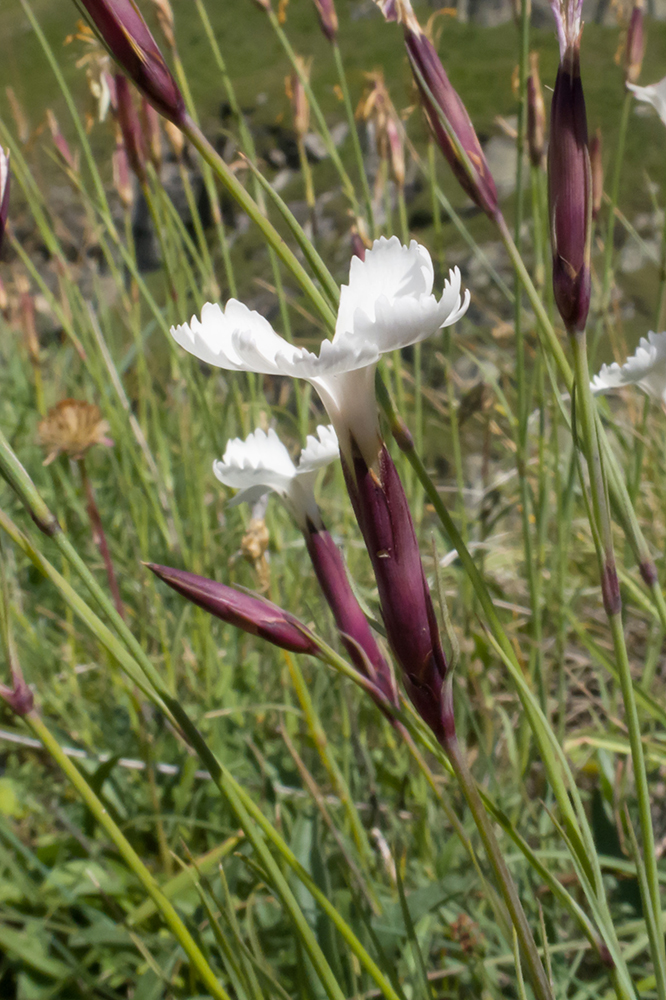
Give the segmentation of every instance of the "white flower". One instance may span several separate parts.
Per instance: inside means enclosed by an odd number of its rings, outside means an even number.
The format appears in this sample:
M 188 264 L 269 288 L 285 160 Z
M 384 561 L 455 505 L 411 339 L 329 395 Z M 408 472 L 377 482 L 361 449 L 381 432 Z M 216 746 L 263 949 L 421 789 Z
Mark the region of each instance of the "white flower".
M 660 400 L 666 406 L 666 332 L 656 333 L 650 331 L 647 338 L 641 338 L 636 353 L 621 366 L 616 363 L 609 365 L 604 364 L 591 383 L 591 388 L 594 393 L 604 393 L 615 388 L 633 384 L 638 385 L 647 395 Z
M 172 335 L 181 346 L 205 362 L 216 367 L 303 378 L 311 382 L 319 394 L 338 435 L 341 447 L 349 459 L 352 436 L 360 448 L 369 467 L 376 461 L 380 442 L 374 387 L 374 369 L 382 354 L 422 341 L 439 329 L 458 321 L 469 305 L 469 291 L 461 298 L 461 278 L 457 267 L 450 272 L 439 302 L 432 293 L 434 274 L 429 252 L 414 241 L 405 248 L 396 237 L 378 239 L 362 260 L 352 257 L 349 284 L 342 287 L 339 310 L 333 341 L 323 341 L 318 355 L 284 341 L 263 317 L 232 298 L 223 311 L 218 305 L 206 304 L 199 319 L 172 329 Z
M 664 124 L 666 124 L 666 77 L 655 84 L 644 87 L 629 83 L 627 83 L 627 87 L 632 91 L 638 100 L 652 104 L 656 110 Z
M 259 428 L 244 440 L 237 438 L 229 441 L 222 460 L 213 462 L 213 472 L 224 485 L 241 491 L 230 502 L 231 506 L 243 502 L 254 503 L 267 491 L 274 491 L 283 498 L 300 526 L 304 526 L 308 517 L 316 526 L 321 522 L 314 496 L 314 483 L 318 471 L 339 456 L 337 437 L 332 427 L 319 425 L 317 429 L 318 437 L 308 436 L 297 467 L 293 462 L 286 447 L 272 428 L 266 433 Z

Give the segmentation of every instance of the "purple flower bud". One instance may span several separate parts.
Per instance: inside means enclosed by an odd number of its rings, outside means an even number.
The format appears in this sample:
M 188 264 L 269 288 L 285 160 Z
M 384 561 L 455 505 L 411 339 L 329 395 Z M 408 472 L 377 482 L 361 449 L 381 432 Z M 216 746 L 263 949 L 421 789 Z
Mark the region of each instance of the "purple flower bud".
M 333 0 L 314 0 L 322 31 L 326 37 L 330 42 L 334 42 L 336 38 L 338 29 L 338 19 Z
M 1 146 L 0 149 L 0 250 L 8 215 L 9 205 L 10 179 L 9 162 L 9 153 L 5 153 Z
M 130 85 L 126 77 L 118 73 L 115 78 L 117 106 L 116 115 L 122 134 L 128 162 L 131 169 L 142 184 L 146 179 L 146 165 L 147 153 L 144 134 L 134 102 Z
M 177 125 L 182 125 L 187 117 L 183 98 L 158 46 L 140 12 L 134 0 L 79 0 L 97 29 L 104 43 L 114 58 L 151 104 L 159 113 Z
M 559 66 L 551 107 L 551 132 L 548 153 L 548 183 L 553 259 L 553 282 L 555 301 L 568 332 L 584 331 L 590 304 L 590 272 L 592 184 L 585 103 L 580 74 L 579 43 L 577 39 L 564 53 Z
M 434 136 L 461 186 L 476 205 L 493 218 L 497 212 L 498 206 L 496 187 L 479 141 L 463 102 L 451 84 L 434 47 L 421 28 L 408 0 L 375 0 L 387 20 L 398 20 L 403 24 L 406 46 L 414 77 L 420 92 L 423 106 Z
M 448 670 L 433 606 L 406 497 L 395 466 L 386 448 L 383 444 L 378 461 L 378 473 L 368 468 L 358 449 L 354 448 L 354 468 L 350 469 L 343 457 L 342 462 L 349 495 L 374 569 L 383 617 L 390 646 L 401 669 L 408 694 L 418 712 L 442 743 L 456 735 L 447 678 Z
M 289 651 L 317 655 L 319 650 L 314 636 L 297 618 L 268 601 L 198 575 L 168 567 L 147 563 L 147 567 L 174 590 L 198 606 L 225 622 Z
M 646 41 L 644 27 L 643 0 L 637 0 L 633 8 L 627 32 L 625 55 L 625 82 L 636 83 L 641 71 Z
M 317 528 L 309 522 L 304 534 L 307 547 L 318 581 L 332 612 L 346 649 L 357 670 L 368 677 L 390 703 L 397 707 L 399 700 L 391 671 L 380 651 L 371 629 L 350 585 L 342 555 L 327 530 L 323 527 Z
M 362 238 L 357 229 L 353 228 L 351 234 L 352 255 L 361 259 L 362 261 L 365 260 L 366 246 Z

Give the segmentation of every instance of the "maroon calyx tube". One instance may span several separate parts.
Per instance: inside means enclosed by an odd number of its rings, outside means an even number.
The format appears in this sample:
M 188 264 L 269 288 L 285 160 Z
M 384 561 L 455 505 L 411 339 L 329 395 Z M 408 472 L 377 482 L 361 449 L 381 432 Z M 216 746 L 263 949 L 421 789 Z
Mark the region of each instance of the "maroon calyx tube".
M 585 102 L 580 72 L 579 38 L 566 49 L 560 63 L 552 100 L 550 140 L 548 151 L 548 184 L 553 260 L 553 286 L 556 305 L 569 333 L 582 332 L 585 328 L 590 305 L 591 285 L 590 253 L 591 249 L 592 181 Z
M 385 445 L 381 448 L 378 458 L 378 472 L 368 468 L 360 452 L 352 441 L 354 468 L 350 469 L 343 455 L 342 464 L 348 491 L 374 570 L 384 622 L 390 646 L 402 673 L 407 692 L 418 713 L 444 747 L 456 738 L 448 669 L 430 593 L 423 568 L 411 515 L 398 473 Z
M 317 656 L 320 651 L 313 634 L 294 616 L 265 599 L 252 595 L 193 573 L 146 562 L 146 567 L 173 589 L 196 605 L 225 622 L 289 651 Z
M 308 519 L 303 533 L 312 564 L 320 586 L 333 615 L 343 643 L 356 669 L 370 680 L 380 693 L 379 707 L 383 698 L 395 707 L 399 707 L 399 698 L 390 668 L 382 654 L 375 638 L 350 584 L 342 554 L 330 534 L 323 526 L 317 527 Z

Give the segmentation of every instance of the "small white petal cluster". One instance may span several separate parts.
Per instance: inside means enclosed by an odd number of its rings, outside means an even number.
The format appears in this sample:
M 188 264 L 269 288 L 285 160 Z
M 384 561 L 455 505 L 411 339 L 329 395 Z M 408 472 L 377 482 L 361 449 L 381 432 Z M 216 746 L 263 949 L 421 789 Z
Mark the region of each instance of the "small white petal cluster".
M 656 110 L 664 124 L 666 124 L 666 77 L 657 83 L 644 87 L 629 83 L 627 83 L 627 87 L 633 92 L 637 100 L 652 104 Z
M 469 306 L 469 291 L 461 298 L 461 277 L 457 268 L 450 271 L 440 300 L 433 295 L 434 272 L 429 252 L 413 240 L 408 248 L 395 237 L 377 239 L 363 260 L 352 257 L 349 284 L 342 287 L 334 338 L 321 344 L 319 355 L 292 345 L 274 331 L 266 319 L 236 300 L 229 300 L 224 310 L 213 304 L 204 305 L 201 318 L 171 329 L 177 343 L 206 363 L 216 367 L 308 379 L 317 390 L 335 428 L 343 451 L 349 456 L 352 436 L 370 465 L 374 464 L 380 444 L 374 389 L 374 368 L 383 354 L 420 342 L 441 328 L 455 323 Z
M 303 526 L 308 518 L 315 524 L 319 524 L 319 515 L 314 496 L 314 483 L 318 471 L 339 456 L 337 437 L 332 427 L 319 425 L 316 436 L 308 436 L 298 464 L 294 464 L 286 447 L 272 428 L 268 432 L 258 429 L 244 440 L 237 438 L 229 441 L 222 460 L 213 462 L 213 471 L 220 482 L 229 487 L 240 491 L 230 502 L 230 506 L 245 502 L 252 504 L 267 492 L 274 491 L 285 500 L 299 524 Z
M 647 338 L 641 338 L 636 352 L 621 366 L 616 363 L 609 365 L 604 364 L 591 383 L 591 388 L 595 395 L 628 385 L 637 385 L 649 396 L 659 400 L 666 406 L 666 332 L 656 333 L 650 331 Z

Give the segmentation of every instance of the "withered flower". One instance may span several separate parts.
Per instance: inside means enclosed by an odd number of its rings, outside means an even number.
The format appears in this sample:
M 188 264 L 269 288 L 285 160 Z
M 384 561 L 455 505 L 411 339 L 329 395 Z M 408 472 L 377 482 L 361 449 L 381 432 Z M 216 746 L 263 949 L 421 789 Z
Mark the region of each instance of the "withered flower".
M 543 167 L 546 130 L 546 114 L 538 66 L 539 57 L 537 52 L 530 52 L 530 70 L 527 82 L 527 131 L 529 154 L 532 165 L 537 168 Z
M 391 99 L 385 84 L 383 72 L 379 70 L 366 74 L 369 84 L 357 108 L 356 116 L 374 125 L 379 156 L 383 161 L 390 163 L 395 181 L 399 188 L 403 188 L 405 181 L 405 160 L 400 117 Z
M 97 444 L 112 447 L 114 442 L 108 437 L 109 426 L 108 421 L 104 419 L 98 406 L 80 400 L 66 399 L 61 401 L 49 410 L 47 417 L 39 423 L 38 432 L 40 444 L 47 450 L 47 457 L 43 464 L 48 465 L 56 459 L 62 452 L 76 460 L 81 459 L 90 447 Z
M 644 27 L 643 0 L 636 0 L 631 15 L 627 31 L 624 66 L 625 72 L 625 82 L 635 84 L 640 75 L 645 49 L 646 41 Z

